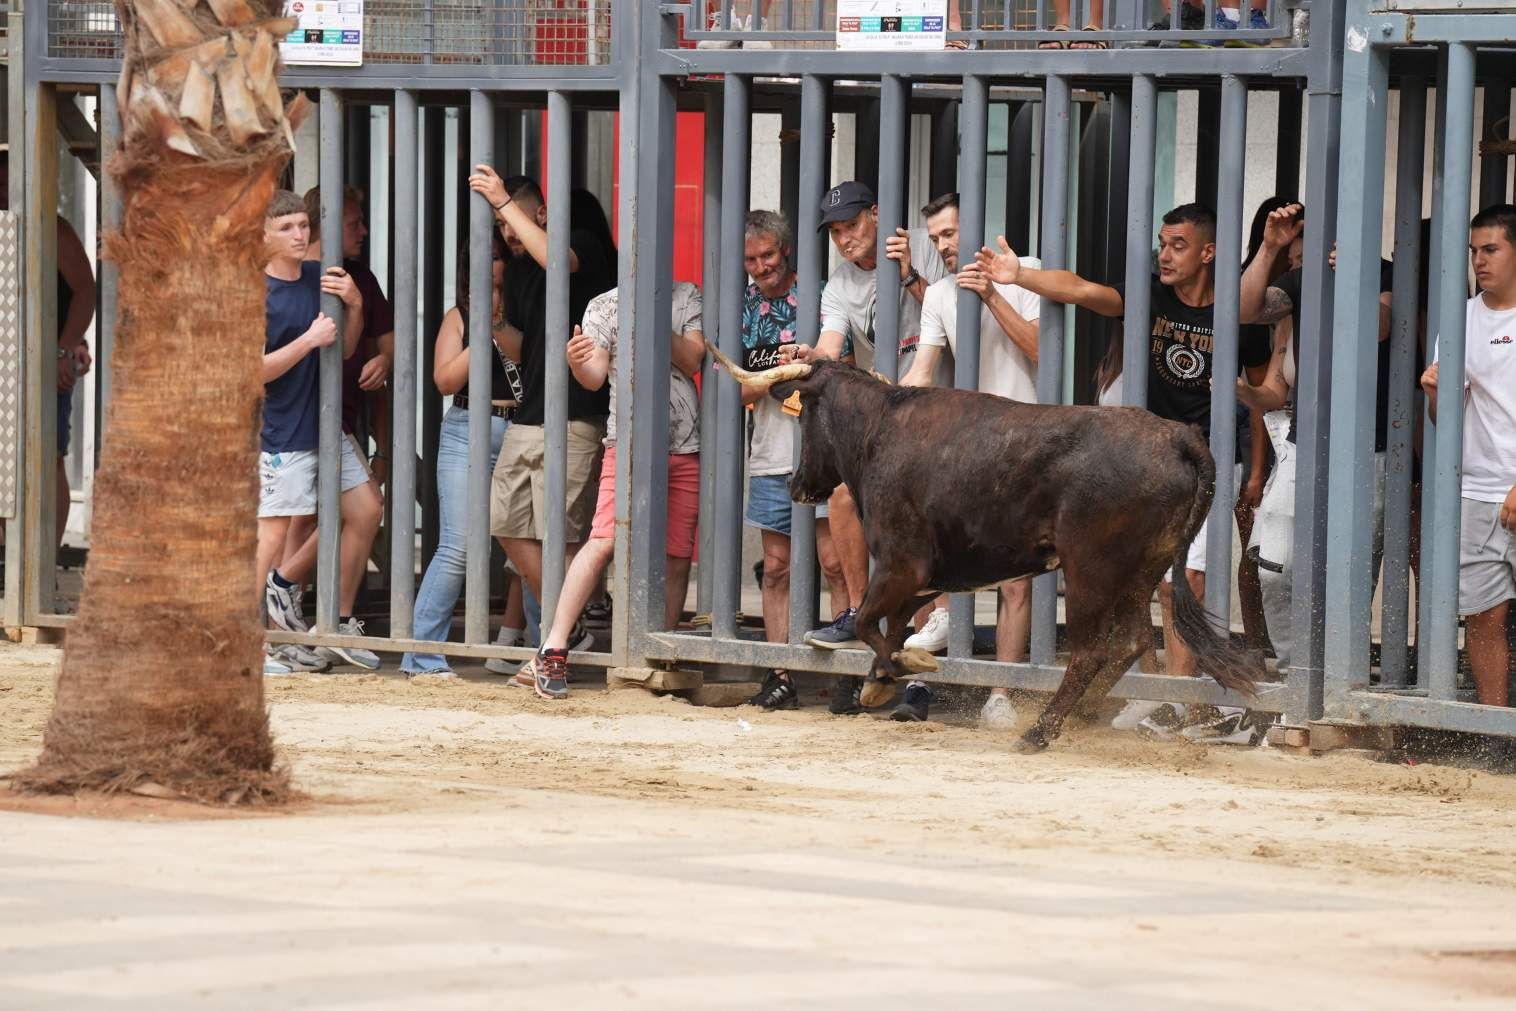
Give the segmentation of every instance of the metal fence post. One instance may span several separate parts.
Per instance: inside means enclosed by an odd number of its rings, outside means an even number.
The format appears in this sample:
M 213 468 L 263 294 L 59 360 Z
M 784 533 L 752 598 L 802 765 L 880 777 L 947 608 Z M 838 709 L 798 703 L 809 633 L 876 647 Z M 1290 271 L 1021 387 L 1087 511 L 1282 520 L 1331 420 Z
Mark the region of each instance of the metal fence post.
M 1439 257 L 1433 277 L 1439 293 L 1436 327 L 1439 389 L 1461 391 L 1465 382 L 1464 355 L 1468 267 L 1463 251 L 1468 241 L 1467 212 L 1472 196 L 1474 50 L 1466 42 L 1448 45 L 1445 133 L 1439 150 L 1444 185 L 1439 217 L 1434 217 L 1433 230 L 1440 236 Z M 1447 397 L 1440 402 L 1436 430 L 1436 470 L 1431 476 L 1437 521 L 1430 536 L 1434 549 L 1428 578 L 1432 619 L 1429 631 L 1430 669 L 1423 674 L 1431 699 L 1452 699 L 1456 694 L 1458 586 L 1463 414 L 1459 397 Z
M 1408 673 L 1411 506 L 1415 426 L 1418 391 L 1415 367 L 1419 325 L 1419 263 L 1421 256 L 1421 221 L 1427 89 L 1425 77 L 1401 77 L 1399 88 L 1392 318 L 1390 335 L 1391 355 L 1387 428 L 1381 634 L 1381 678 L 1383 687 L 1405 687 Z
M 702 261 L 703 319 L 708 330 L 713 330 L 721 317 L 721 251 L 723 99 L 722 95 L 710 94 L 704 98 Z M 716 531 L 715 508 L 718 481 L 717 452 L 705 451 L 700 454 L 700 498 L 698 528 L 699 560 L 696 584 L 696 611 L 709 615 L 713 608 Z M 717 431 L 719 401 L 721 392 L 715 360 L 708 355 L 701 366 L 701 432 L 711 439 Z
M 315 579 L 317 595 L 317 633 L 336 632 L 340 605 L 340 491 L 342 372 L 345 327 L 347 316 L 343 302 L 336 296 L 322 293 L 321 310 L 336 323 L 337 339 L 320 352 L 319 388 L 318 511 L 317 569 Z M 322 272 L 343 264 L 342 223 L 344 199 L 343 159 L 344 155 L 343 100 L 337 91 L 326 87 L 320 92 L 319 159 L 321 258 Z
M 724 98 L 722 160 L 723 171 L 720 258 L 720 281 L 724 289 L 720 300 L 719 347 L 736 362 L 742 359 L 741 319 L 746 273 L 743 265 L 744 227 L 749 198 L 751 134 L 750 78 L 730 73 L 723 80 Z M 720 638 L 737 638 L 736 614 L 740 605 L 742 524 L 744 407 L 735 388 L 728 386 L 720 395 L 716 411 L 717 425 L 712 441 L 717 455 L 717 488 L 713 520 L 716 530 L 713 624 L 713 635 Z
M 469 201 L 464 216 L 467 223 L 469 258 L 468 286 L 469 290 L 468 321 L 469 358 L 468 379 L 469 466 L 467 483 L 468 523 L 466 535 L 465 614 L 464 642 L 474 644 L 488 641 L 490 537 L 490 456 L 492 420 L 489 392 L 495 351 L 491 329 L 492 305 L 492 233 L 496 226 L 493 210 L 484 198 L 463 189 L 458 199 Z M 494 111 L 489 94 L 477 90 L 470 93 L 468 149 L 469 167 L 493 163 Z M 551 622 L 550 612 L 544 607 L 544 621 Z
M 1377 333 L 1379 260 L 1387 119 L 1384 113 L 1389 64 L 1384 51 L 1369 45 L 1344 57 L 1343 100 L 1359 113 L 1343 121 L 1338 168 L 1340 182 L 1336 234 L 1340 245 L 1336 277 L 1341 289 L 1335 304 L 1332 359 L 1337 366 L 1332 372 L 1328 535 L 1326 561 L 1324 672 L 1326 713 L 1345 716 L 1346 692 L 1368 684 L 1372 580 L 1369 524 L 1364 521 L 1373 516 L 1374 466 L 1372 446 L 1364 440 L 1374 432 L 1377 343 L 1370 338 Z
M 394 192 L 392 202 L 394 225 L 393 304 L 401 308 L 395 316 L 395 360 L 391 383 L 394 393 L 391 432 L 390 526 L 391 542 L 390 635 L 406 639 L 413 634 L 413 609 L 415 593 L 416 402 L 419 395 L 417 360 L 417 317 L 414 308 L 417 298 L 418 204 L 417 176 L 419 156 L 418 107 L 415 92 L 398 91 L 394 99 Z
M 1039 214 L 1041 259 L 1045 269 L 1063 269 L 1066 265 L 1071 96 L 1068 79 L 1059 75 L 1047 77 L 1043 105 L 1043 141 L 1042 184 Z M 1044 298 L 1041 306 L 1037 390 L 1039 403 L 1056 404 L 1062 401 L 1065 325 L 1065 306 Z M 1030 660 L 1036 665 L 1052 665 L 1056 655 L 1057 573 L 1048 573 L 1034 579 L 1031 621 Z
M 571 380 L 565 351 L 572 327 L 581 321 L 570 319 L 570 250 L 572 165 L 571 112 L 567 95 L 559 90 L 548 93 L 547 118 L 548 148 L 547 194 L 548 218 L 547 278 L 544 347 L 544 464 L 545 468 L 546 538 L 543 544 L 541 579 L 544 640 L 553 623 L 566 572 L 566 517 L 569 419 L 568 393 Z
M 1233 511 L 1237 497 L 1235 460 L 1236 444 L 1236 379 L 1239 373 L 1239 298 L 1243 219 L 1243 188 L 1246 166 L 1247 87 L 1240 78 L 1230 75 L 1223 77 L 1219 102 L 1220 118 L 1218 194 L 1214 287 L 1211 422 L 1211 449 L 1216 461 L 1215 491 L 1208 524 L 1206 607 L 1226 623 L 1229 615 L 1232 568 Z
M 896 263 L 885 256 L 885 243 L 907 220 L 903 216 L 906 182 L 902 173 L 908 141 L 908 123 L 911 86 L 908 79 L 897 75 L 885 75 L 880 80 L 880 114 L 877 200 L 878 208 L 876 267 L 876 307 L 874 369 L 892 382 L 898 379 L 899 348 L 901 339 L 899 305 L 902 296 L 901 275 Z
M 965 265 L 984 244 L 985 232 L 989 86 L 987 78 L 980 76 L 967 76 L 963 79 L 961 108 L 958 119 L 960 151 L 957 173 L 960 197 L 959 220 L 959 267 Z M 980 385 L 982 299 L 970 289 L 958 289 L 956 303 L 955 386 L 960 389 L 978 390 Z M 970 592 L 950 597 L 949 656 L 972 657 L 976 597 Z
M 829 185 L 828 173 L 831 143 L 830 82 L 816 75 L 805 75 L 801 84 L 800 162 L 796 229 L 798 297 L 797 342 L 813 346 L 819 337 L 820 297 L 825 275 L 827 238 L 820 231 L 820 202 Z M 814 507 L 793 503 L 791 513 L 790 598 L 789 640 L 799 642 L 814 623 L 817 608 L 816 516 Z M 793 458 L 798 466 L 800 447 L 799 426 L 795 424 Z
M 121 226 L 123 208 L 119 186 L 106 167 L 111 156 L 121 145 L 122 127 L 119 112 L 117 90 L 114 85 L 102 85 L 97 109 L 100 151 L 100 223 L 99 232 L 102 237 L 116 232 Z M 109 405 L 112 379 L 111 371 L 118 304 L 119 268 L 114 261 L 105 257 L 98 257 L 100 311 L 95 327 L 96 337 L 95 360 L 103 416 Z
M 1308 84 L 1309 119 L 1304 270 L 1297 384 L 1297 465 L 1294 545 L 1292 555 L 1291 633 L 1295 646 L 1287 721 L 1299 724 L 1318 717 L 1322 710 L 1322 658 L 1327 490 L 1329 471 L 1327 436 L 1330 424 L 1331 346 L 1328 337 L 1333 310 L 1332 289 L 1327 263 L 1331 240 L 1328 227 L 1336 220 L 1336 178 L 1341 112 L 1342 37 L 1344 33 L 1345 0 L 1331 0 L 1312 7 L 1311 75 Z
M 1429 588 L 1429 574 L 1434 569 L 1438 546 L 1434 533 L 1437 518 L 1436 505 L 1437 442 L 1436 425 L 1430 415 L 1429 402 L 1423 402 L 1421 521 L 1421 561 L 1417 603 L 1418 617 L 1417 653 L 1418 686 L 1425 689 L 1432 662 L 1430 629 L 1435 613 Z M 1436 265 L 1442 261 L 1441 234 L 1435 223 L 1441 220 L 1444 192 L 1443 159 L 1433 157 L 1432 162 L 1430 206 L 1429 264 Z M 1437 69 L 1435 117 L 1433 131 L 1433 151 L 1443 150 L 1447 117 L 1447 49 L 1439 49 Z M 1425 314 L 1429 339 L 1440 317 L 1441 286 L 1429 271 Z

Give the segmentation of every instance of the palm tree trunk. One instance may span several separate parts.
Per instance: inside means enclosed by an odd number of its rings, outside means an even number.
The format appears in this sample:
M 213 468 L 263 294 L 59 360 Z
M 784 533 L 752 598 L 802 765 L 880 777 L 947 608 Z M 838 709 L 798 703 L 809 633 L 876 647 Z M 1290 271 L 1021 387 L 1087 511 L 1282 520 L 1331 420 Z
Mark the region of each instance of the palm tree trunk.
M 291 29 L 277 0 L 210 0 L 183 7 L 175 0 L 117 0 L 126 39 L 120 98 L 125 140 L 108 166 L 123 192 L 122 231 L 106 239 L 105 254 L 119 264 L 120 302 L 110 401 L 94 495 L 92 542 L 77 619 L 68 631 L 55 705 L 37 764 L 13 779 L 22 788 L 51 792 L 128 789 L 150 782 L 202 800 L 278 800 L 288 793 L 288 772 L 276 762 L 264 700 L 255 543 L 265 304 L 263 216 L 277 176 L 292 148 L 290 121 L 303 114 L 303 97 L 286 111 L 277 86 L 277 39 Z

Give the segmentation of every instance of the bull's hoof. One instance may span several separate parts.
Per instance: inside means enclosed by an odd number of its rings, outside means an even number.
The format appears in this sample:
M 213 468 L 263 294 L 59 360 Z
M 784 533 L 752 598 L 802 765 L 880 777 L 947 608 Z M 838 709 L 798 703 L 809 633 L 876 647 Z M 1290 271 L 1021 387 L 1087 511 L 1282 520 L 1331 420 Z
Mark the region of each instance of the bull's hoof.
M 863 685 L 860 696 L 860 703 L 866 708 L 876 708 L 884 705 L 893 699 L 896 693 L 896 686 L 893 680 L 882 680 L 870 678 Z
M 1041 734 L 1034 731 L 1030 731 L 1012 743 L 1012 750 L 1019 754 L 1039 754 L 1047 748 L 1049 742 Z
M 893 653 L 891 659 L 913 673 L 919 674 L 939 672 L 940 664 L 932 654 L 918 647 L 909 647 Z

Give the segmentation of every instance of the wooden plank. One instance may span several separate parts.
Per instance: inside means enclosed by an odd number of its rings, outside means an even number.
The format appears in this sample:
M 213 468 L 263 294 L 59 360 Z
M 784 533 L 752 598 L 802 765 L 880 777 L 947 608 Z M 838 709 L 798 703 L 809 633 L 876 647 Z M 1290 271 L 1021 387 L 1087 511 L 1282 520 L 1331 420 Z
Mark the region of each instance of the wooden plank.
M 1382 751 L 1391 750 L 1396 746 L 1397 738 L 1396 728 L 1354 724 L 1336 721 L 1312 721 L 1308 727 L 1310 753 L 1316 754 L 1345 749 Z
M 691 691 L 701 688 L 704 683 L 704 672 L 696 670 L 665 670 L 641 667 L 614 667 L 607 670 L 607 689 L 636 688 L 652 691 Z

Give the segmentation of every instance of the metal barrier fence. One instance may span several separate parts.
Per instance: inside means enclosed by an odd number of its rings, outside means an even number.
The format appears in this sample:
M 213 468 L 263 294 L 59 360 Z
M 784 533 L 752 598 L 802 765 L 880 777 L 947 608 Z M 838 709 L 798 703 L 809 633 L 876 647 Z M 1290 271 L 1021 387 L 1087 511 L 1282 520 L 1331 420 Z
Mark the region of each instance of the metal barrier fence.
M 1438 345 L 1439 389 L 1463 390 L 1470 209 L 1473 203 L 1477 58 L 1505 60 L 1504 73 L 1487 77 L 1483 95 L 1485 135 L 1510 125 L 1510 43 L 1516 39 L 1516 15 L 1505 5 L 1351 0 L 1344 62 L 1343 103 L 1361 114 L 1343 122 L 1338 224 L 1340 278 L 1332 338 L 1330 519 L 1328 524 L 1325 715 L 1353 722 L 1430 727 L 1516 736 L 1516 710 L 1468 703 L 1459 688 L 1458 642 L 1461 466 L 1465 401 L 1458 397 L 1442 397 L 1435 420 L 1421 409 L 1415 363 L 1418 337 Z M 1370 681 L 1370 531 L 1358 520 L 1373 493 L 1372 448 L 1362 436 L 1373 424 L 1372 347 L 1358 338 L 1378 315 L 1379 266 L 1373 255 L 1384 239 L 1382 208 L 1392 60 L 1412 46 L 1436 46 L 1435 65 L 1398 66 L 1399 114 L 1396 131 L 1402 167 L 1419 166 L 1428 144 L 1425 132 L 1429 88 L 1436 93 L 1429 250 L 1421 250 L 1422 172 L 1397 172 L 1393 245 L 1396 254 L 1391 333 L 1393 419 L 1386 491 L 1386 572 L 1390 572 L 1389 546 L 1407 546 L 1412 534 L 1412 462 L 1418 448 L 1425 478 L 1419 491 L 1421 548 L 1416 669 L 1413 683 L 1407 646 L 1410 616 L 1405 582 L 1386 586 L 1381 677 L 1377 686 Z M 1507 202 L 1507 153 L 1484 157 L 1478 206 Z M 1424 306 L 1414 272 L 1423 255 L 1430 266 Z M 1409 567 L 1409 555 L 1397 549 L 1394 568 Z M 1418 414 L 1425 419 L 1419 447 L 1414 444 Z
M 1216 263 L 1241 263 L 1250 93 L 1306 86 L 1305 237 L 1301 349 L 1297 388 L 1299 439 L 1293 581 L 1294 664 L 1251 705 L 1300 723 L 1321 715 L 1516 733 L 1507 713 L 1455 702 L 1456 517 L 1441 513 L 1424 557 L 1435 591 L 1422 600 L 1421 671 L 1432 672 L 1426 699 L 1407 694 L 1407 590 L 1395 573 L 1408 566 L 1412 286 L 1397 284 L 1392 459 L 1386 545 L 1383 691 L 1369 692 L 1372 587 L 1365 530 L 1346 506 L 1366 495 L 1363 431 L 1374 429 L 1362 371 L 1330 367 L 1368 353 L 1355 339 L 1378 281 L 1346 243 L 1339 276 L 1359 285 L 1335 306 L 1327 261 L 1334 231 L 1376 249 L 1385 142 L 1382 117 L 1343 116 L 1345 99 L 1385 100 L 1392 45 L 1451 40 L 1438 106 L 1473 99 L 1474 39 L 1509 38 L 1511 16 L 1417 18 L 1372 12 L 1360 0 L 1313 3 L 1309 45 L 1291 29 L 1295 6 L 1270 0 L 1268 31 L 1183 27 L 1176 2 L 1168 29 L 1144 31 L 1146 3 L 1109 2 L 1104 27 L 1079 35 L 1112 48 L 1081 51 L 1032 49 L 1059 38 L 1048 3 L 959 3 L 963 51 L 882 54 L 825 50 L 831 4 L 772 0 L 768 22 L 737 29 L 725 3 L 485 4 L 487 30 L 450 49 L 441 4 L 370 4 L 367 31 L 383 43 L 364 68 L 289 71 L 286 85 L 319 89 L 323 235 L 340 230 L 346 102 L 389 103 L 394 133 L 394 303 L 436 319 L 448 303 L 417 253 L 442 208 L 416 199 L 418 171 L 434 178 L 422 117 L 436 103 L 468 107 L 468 163 L 491 162 L 501 102 L 541 109 L 547 132 L 548 279 L 546 473 L 550 499 L 562 501 L 567 465 L 568 216 L 576 140 L 571 124 L 576 107 L 616 108 L 620 115 L 618 219 L 621 334 L 667 334 L 671 319 L 676 111 L 705 111 L 704 279 L 706 329 L 733 358 L 741 355 L 744 214 L 748 209 L 754 111 L 782 94 L 787 127 L 795 129 L 800 342 L 816 343 L 829 242 L 818 230 L 820 197 L 833 182 L 830 134 L 839 109 L 865 99 L 878 116 L 879 241 L 905 223 L 910 110 L 925 94 L 958 105 L 954 175 L 963 206 L 961 250 L 985 241 L 987 123 L 991 105 L 1014 88 L 1017 103 L 1038 108 L 1040 172 L 1031 171 L 1036 250 L 1046 267 L 1076 267 L 1078 145 L 1097 103 L 1108 112 L 1111 192 L 1104 281 L 1125 280 L 1124 359 L 1147 360 L 1156 134 L 1162 92 L 1195 90 L 1217 137 L 1208 153 L 1219 221 Z M 609 653 L 576 655 L 576 661 L 637 669 L 672 664 L 726 664 L 836 674 L 865 674 L 865 652 L 821 652 L 798 643 L 818 612 L 814 509 L 793 506 L 789 642 L 754 642 L 739 627 L 745 416 L 734 387 L 706 364 L 702 378 L 702 608 L 711 610 L 710 634 L 663 631 L 669 352 L 668 342 L 632 338 L 618 357 L 615 612 Z M 11 12 L 11 149 L 25 165 L 10 186 L 23 208 L 25 389 L 48 390 L 47 338 L 55 330 L 50 222 L 56 202 L 56 144 L 50 148 L 59 83 L 99 85 L 103 145 L 116 141 L 113 30 L 81 4 L 55 0 L 26 14 Z M 338 350 L 324 350 L 316 627 L 281 640 L 524 660 L 530 651 L 493 645 L 489 632 L 489 405 L 478 397 L 469 406 L 468 558 L 462 643 L 411 639 L 417 561 L 413 510 L 395 509 L 389 531 L 389 636 L 362 641 L 338 636 Z M 1029 663 L 1011 665 L 972 658 L 972 598 L 956 596 L 940 682 L 1050 690 L 1059 679 L 1056 575 L 1035 582 Z M 43 575 L 53 570 L 48 482 L 30 480 L 7 527 L 6 624 L 66 624 L 44 604 Z M 427 370 L 417 356 L 416 314 L 397 313 L 394 385 L 395 409 L 391 500 L 411 503 L 418 484 L 415 418 Z M 489 384 L 489 209 L 470 202 L 470 388 Z M 509 17 L 567 11 L 597 43 L 566 65 L 520 49 L 525 24 Z M 1064 399 L 1075 314 L 1042 305 L 1038 400 Z M 1458 182 L 1469 178 L 1472 138 L 1458 127 L 1445 136 L 1438 237 L 1443 249 L 1459 249 Z M 1242 703 L 1205 680 L 1127 674 L 1113 694 L 1160 701 Z M 1216 272 L 1215 374 L 1237 373 L 1238 274 Z M 46 397 L 29 397 L 17 447 L 24 473 L 36 476 L 55 435 Z M 1231 571 L 1233 473 L 1218 466 L 1207 568 Z M 977 386 L 979 309 L 972 293 L 959 293 L 956 385 Z M 564 574 L 564 515 L 553 509 L 544 548 L 543 611 L 549 621 Z M 1211 444 L 1218 461 L 1233 456 L 1235 390 L 1221 382 L 1212 395 Z M 1445 420 L 1436 437 L 1438 509 L 1444 509 L 1458 454 L 1457 422 Z M 1412 54 L 1401 86 L 1403 122 L 1425 109 L 1425 54 Z M 98 367 L 107 375 L 115 280 L 102 263 Z M 1279 164 L 1299 173 L 1299 117 L 1281 106 Z M 878 369 L 893 376 L 899 324 L 889 312 L 878 319 Z M 1230 612 L 1230 579 L 1209 579 L 1205 603 L 1218 614 Z M 1124 377 L 1124 401 L 1145 404 L 1146 370 L 1134 367 Z M 1419 215 L 1419 171 L 1399 177 L 1407 215 Z M 887 305 L 900 293 L 897 274 L 878 272 L 878 298 Z M 102 227 L 119 221 L 119 199 L 102 185 Z M 1429 36 L 1427 21 L 1457 23 L 1466 35 Z M 1453 326 L 1445 285 L 1439 318 Z M 1419 152 L 1400 147 L 1407 168 Z

